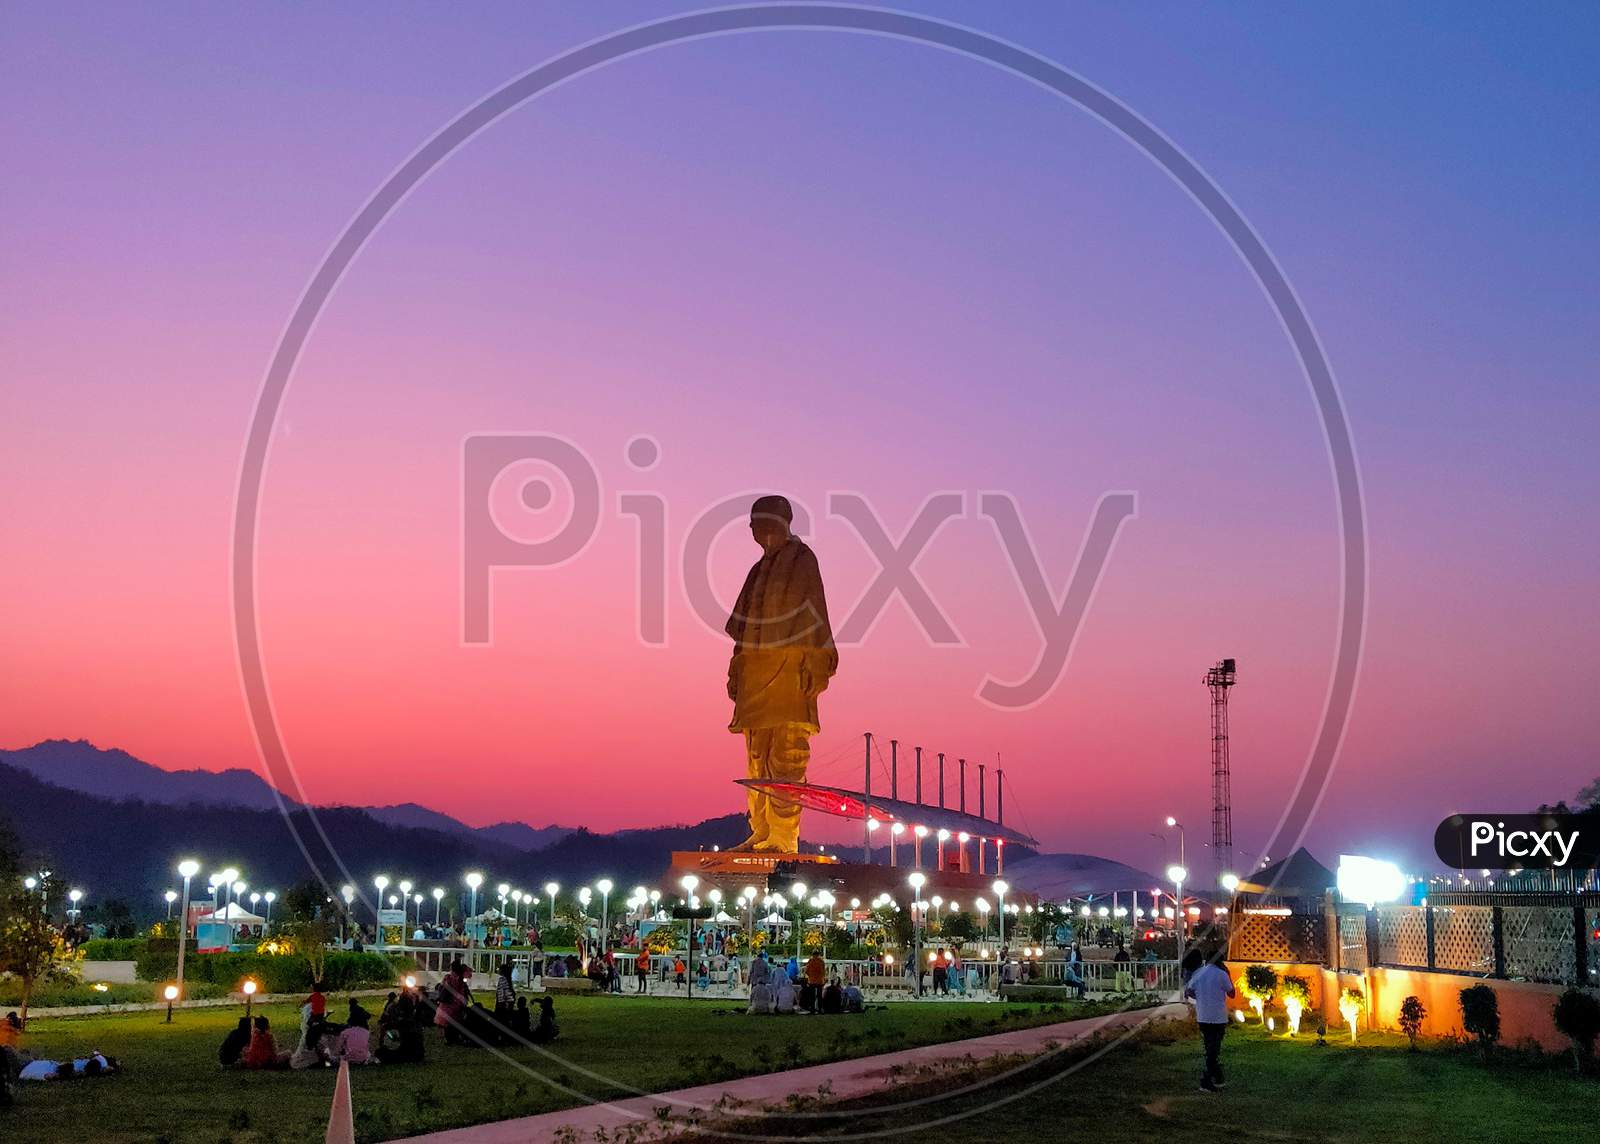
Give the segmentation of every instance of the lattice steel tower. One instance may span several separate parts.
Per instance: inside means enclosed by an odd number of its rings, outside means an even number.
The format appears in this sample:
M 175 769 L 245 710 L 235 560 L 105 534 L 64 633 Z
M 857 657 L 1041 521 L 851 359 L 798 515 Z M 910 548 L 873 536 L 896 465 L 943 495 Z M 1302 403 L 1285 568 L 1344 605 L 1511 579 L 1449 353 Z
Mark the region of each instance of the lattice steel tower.
M 1211 694 L 1212 763 L 1213 781 L 1212 845 L 1216 878 L 1232 871 L 1233 843 L 1231 811 L 1228 699 L 1229 691 L 1236 681 L 1236 661 L 1228 657 L 1206 672 L 1205 683 Z

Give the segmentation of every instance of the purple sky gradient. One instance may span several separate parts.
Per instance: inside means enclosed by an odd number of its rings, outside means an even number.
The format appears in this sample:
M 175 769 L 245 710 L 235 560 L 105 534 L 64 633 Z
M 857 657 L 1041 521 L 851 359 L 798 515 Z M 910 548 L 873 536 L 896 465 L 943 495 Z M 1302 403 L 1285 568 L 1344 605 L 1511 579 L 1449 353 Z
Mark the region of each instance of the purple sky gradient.
M 669 647 L 641 647 L 633 632 L 633 524 L 608 508 L 595 543 L 568 568 L 500 576 L 492 649 L 458 646 L 460 440 L 475 430 L 540 430 L 571 437 L 594 458 L 608 492 L 647 487 L 667 497 L 673 541 L 704 506 L 740 490 L 774 487 L 808 503 L 835 613 L 847 612 L 876 567 L 848 525 L 822 517 L 827 490 L 859 490 L 897 534 L 931 491 L 1005 489 L 1017 497 L 1058 591 L 1101 492 L 1139 492 L 1064 680 L 1029 712 L 995 712 L 973 697 L 981 679 L 1025 674 L 1040 643 L 986 520 L 949 524 L 918 567 L 966 642 L 932 649 L 898 602 L 843 663 L 825 702 L 816 778 L 856 781 L 861 730 L 1007 766 L 1018 821 L 1052 847 L 1159 864 L 1150 830 L 1168 812 L 1209 833 L 1205 667 L 1226 654 L 1241 661 L 1234 701 L 1236 844 L 1251 852 L 1270 834 L 1310 745 L 1330 672 L 1338 586 L 1333 486 L 1312 402 L 1275 317 L 1223 237 L 1150 161 L 1079 111 L 992 68 L 909 44 L 820 33 L 769 33 L 676 46 L 581 79 L 513 113 L 451 159 L 386 224 L 325 310 L 283 407 L 262 500 L 261 625 L 282 731 L 313 799 L 426 802 L 467 819 L 641 825 L 735 810 L 741 761 L 721 690 L 727 640 L 692 619 L 674 575 Z M 1245 7 L 924 5 L 916 10 L 982 27 L 1056 59 L 1127 101 L 1206 167 L 1270 244 L 1315 320 L 1341 383 L 1362 464 L 1372 539 L 1369 646 L 1341 764 L 1308 841 L 1327 861 L 1342 848 L 1425 861 L 1440 816 L 1565 798 L 1595 775 L 1596 396 L 1597 31 L 1592 7 Z M 9 110 L 0 258 L 1 487 L 10 558 L 0 562 L 0 744 L 82 735 L 173 767 L 254 765 L 229 621 L 228 539 L 239 458 L 256 390 L 282 324 L 329 243 L 380 181 L 430 133 L 491 88 L 562 49 L 672 8 L 632 4 L 363 11 L 67 8 L 11 11 L 0 91 Z M 729 597 L 756 550 L 734 531 L 715 550 L 714 581 Z M 642 432 L 661 441 L 662 462 L 646 476 L 623 464 L 624 443 Z

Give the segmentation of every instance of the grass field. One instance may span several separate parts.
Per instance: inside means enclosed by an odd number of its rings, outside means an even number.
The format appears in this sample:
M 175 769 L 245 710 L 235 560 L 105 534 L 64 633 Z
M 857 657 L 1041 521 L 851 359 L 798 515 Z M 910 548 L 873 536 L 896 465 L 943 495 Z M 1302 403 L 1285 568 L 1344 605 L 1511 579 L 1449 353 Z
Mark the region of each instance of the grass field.
M 548 1054 L 533 1048 L 499 1051 L 445 1046 L 437 1033 L 429 1033 L 426 1064 L 358 1069 L 353 1086 L 359 1137 L 376 1140 L 572 1106 L 586 1096 L 613 1097 L 648 1092 L 1062 1020 L 1103 1011 L 1093 1005 L 899 1004 L 849 1017 L 749 1017 L 733 1012 L 726 1002 L 619 997 L 566 997 L 556 1001 L 561 1037 Z M 222 1072 L 216 1062 L 216 1047 L 243 1009 L 225 1008 L 180 1012 L 169 1026 L 160 1012 L 32 1021 L 24 1045 L 37 1056 L 61 1059 L 97 1050 L 120 1057 L 127 1071 L 112 1078 L 22 1085 L 18 1106 L 0 1117 L 0 1139 L 31 1142 L 218 1141 L 241 1144 L 321 1139 L 335 1077 L 331 1070 L 273 1073 Z M 269 1016 L 282 1049 L 292 1048 L 298 1011 L 279 1004 L 257 1008 Z M 331 998 L 330 1012 L 336 1019 L 343 1010 L 342 998 Z
M 1033 1064 L 909 1079 L 889 1097 L 841 1104 L 805 1102 L 798 1112 L 738 1123 L 739 1139 L 806 1136 L 821 1139 L 872 1134 L 886 1140 L 936 1138 L 942 1144 L 985 1144 L 997 1140 L 1085 1140 L 1100 1144 L 1149 1144 L 1153 1141 L 1293 1142 L 1303 1144 L 1531 1144 L 1594 1138 L 1600 1121 L 1600 1080 L 1575 1078 L 1568 1058 L 1502 1051 L 1488 1068 L 1472 1049 L 1436 1042 L 1413 1054 L 1403 1037 L 1368 1033 L 1356 1047 L 1335 1036 L 1319 1047 L 1313 1034 L 1292 1041 L 1251 1029 L 1230 1029 L 1222 1056 L 1230 1084 L 1218 1095 L 1198 1092 L 1199 1040 L 1192 1025 L 1166 1025 L 1145 1031 L 1099 1056 L 1072 1050 Z M 719 1144 L 732 1138 L 696 1134 L 696 1144 Z

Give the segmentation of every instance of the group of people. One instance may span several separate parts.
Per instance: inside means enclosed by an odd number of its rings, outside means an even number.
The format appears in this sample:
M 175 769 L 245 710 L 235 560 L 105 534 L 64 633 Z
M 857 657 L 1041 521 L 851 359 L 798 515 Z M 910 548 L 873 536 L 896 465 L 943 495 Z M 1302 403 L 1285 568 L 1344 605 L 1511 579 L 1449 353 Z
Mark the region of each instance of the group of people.
M 118 1059 L 95 1050 L 85 1057 L 60 1060 L 38 1057 L 21 1047 L 22 1024 L 17 1013 L 12 1010 L 0 1022 L 0 1108 L 13 1102 L 13 1083 L 67 1080 L 112 1075 L 122 1070 Z
M 279 1047 L 267 1015 L 241 1019 L 219 1045 L 218 1056 L 222 1068 L 253 1070 L 297 1070 L 335 1066 L 343 1061 L 357 1066 L 372 1063 L 421 1063 L 425 1057 L 425 1029 L 439 1027 L 447 1044 L 469 1046 L 552 1042 L 558 1034 L 552 998 L 539 998 L 536 1019 L 526 997 L 517 995 L 512 981 L 510 962 L 503 965 L 497 981 L 493 1011 L 475 1000 L 470 987 L 471 969 L 457 960 L 431 993 L 414 985 L 390 992 L 372 1030 L 373 1017 L 354 996 L 349 999 L 347 1019 L 343 1024 L 328 1020 L 326 995 L 318 983 L 300 1007 L 298 1038 L 292 1050 Z
M 863 993 L 856 981 L 846 981 L 837 975 L 829 977 L 826 965 L 820 954 L 813 954 L 802 967 L 782 968 L 771 965 L 763 952 L 757 955 L 751 966 L 749 1014 L 789 1014 L 800 1012 L 828 1014 L 859 1013 L 865 1010 Z
M 343 1060 L 355 1065 L 366 1064 L 377 1058 L 370 1031 L 371 1015 L 356 998 L 349 998 L 347 1020 L 342 1024 L 329 1021 L 327 1015 L 327 999 L 318 983 L 300 1007 L 298 1039 L 293 1050 L 280 1050 L 268 1017 L 240 1018 L 236 1027 L 227 1034 L 219 1047 L 218 1056 L 222 1067 L 252 1070 L 303 1069 L 335 1066 Z

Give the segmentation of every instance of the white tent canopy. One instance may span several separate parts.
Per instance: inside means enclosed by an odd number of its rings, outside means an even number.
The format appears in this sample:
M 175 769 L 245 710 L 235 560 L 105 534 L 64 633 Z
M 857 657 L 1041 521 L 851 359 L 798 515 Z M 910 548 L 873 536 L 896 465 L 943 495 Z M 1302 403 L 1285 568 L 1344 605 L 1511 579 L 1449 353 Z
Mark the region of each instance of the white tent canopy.
M 227 906 L 210 914 L 199 917 L 197 921 L 233 924 L 254 925 L 260 925 L 265 924 L 265 918 L 254 914 L 240 905 L 236 902 L 230 902 Z

